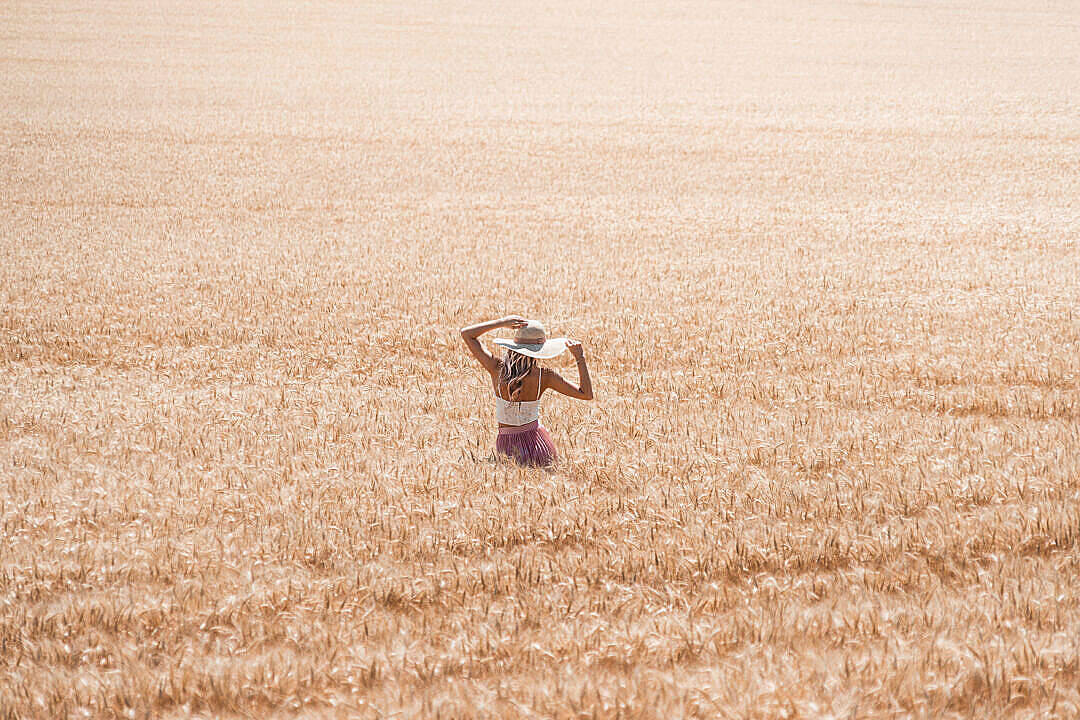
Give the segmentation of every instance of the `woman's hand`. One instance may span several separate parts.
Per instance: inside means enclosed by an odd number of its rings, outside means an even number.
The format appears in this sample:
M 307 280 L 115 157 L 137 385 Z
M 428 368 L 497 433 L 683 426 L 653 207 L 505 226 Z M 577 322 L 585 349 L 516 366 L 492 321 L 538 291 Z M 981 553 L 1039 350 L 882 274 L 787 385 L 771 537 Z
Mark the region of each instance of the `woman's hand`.
M 584 352 L 581 342 L 576 340 L 568 340 L 567 344 L 567 348 L 576 359 L 582 359 Z
M 516 315 L 508 315 L 500 319 L 500 324 L 505 327 L 509 327 L 513 329 L 517 329 L 526 326 L 528 321 L 523 317 Z

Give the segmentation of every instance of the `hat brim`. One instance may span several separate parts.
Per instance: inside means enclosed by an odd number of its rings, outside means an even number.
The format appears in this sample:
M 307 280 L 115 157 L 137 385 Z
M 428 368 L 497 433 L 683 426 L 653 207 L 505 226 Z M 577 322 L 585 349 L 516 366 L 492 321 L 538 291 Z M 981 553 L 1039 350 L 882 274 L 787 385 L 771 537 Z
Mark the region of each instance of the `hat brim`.
M 567 350 L 568 338 L 552 338 L 543 343 L 526 344 L 518 343 L 510 339 L 500 339 L 493 340 L 495 344 L 524 355 L 538 359 L 548 359 L 556 357 Z

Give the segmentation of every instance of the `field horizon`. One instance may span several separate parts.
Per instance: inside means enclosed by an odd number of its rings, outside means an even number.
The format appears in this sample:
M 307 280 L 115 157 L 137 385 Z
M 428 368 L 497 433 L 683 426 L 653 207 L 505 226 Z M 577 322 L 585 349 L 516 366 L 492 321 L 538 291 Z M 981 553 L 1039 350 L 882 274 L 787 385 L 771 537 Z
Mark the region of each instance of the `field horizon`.
M 1070 2 L 896 2 L 470 3 L 81 3 L 53 1 L 0 6 L 0 718 L 361 717 L 671 718 L 1074 717 L 1080 714 L 1080 159 L 1080 11 Z M 545 395 L 541 416 L 561 455 L 550 471 L 523 469 L 494 458 L 495 412 L 487 379 L 461 343 L 459 327 L 513 313 L 542 319 L 552 333 L 582 340 L 597 396 L 591 404 Z M 573 380 L 572 360 L 549 361 Z

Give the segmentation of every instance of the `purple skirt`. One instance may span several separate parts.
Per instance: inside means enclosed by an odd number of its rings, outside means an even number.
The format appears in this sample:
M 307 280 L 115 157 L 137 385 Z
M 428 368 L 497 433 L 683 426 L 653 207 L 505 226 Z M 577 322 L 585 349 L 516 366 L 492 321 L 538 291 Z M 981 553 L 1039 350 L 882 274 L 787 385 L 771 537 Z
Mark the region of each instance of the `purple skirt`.
M 552 464 L 556 458 L 556 451 L 549 432 L 537 421 L 516 427 L 500 427 L 496 441 L 496 449 L 498 453 L 505 455 L 515 460 L 520 464 L 530 466 L 544 466 Z

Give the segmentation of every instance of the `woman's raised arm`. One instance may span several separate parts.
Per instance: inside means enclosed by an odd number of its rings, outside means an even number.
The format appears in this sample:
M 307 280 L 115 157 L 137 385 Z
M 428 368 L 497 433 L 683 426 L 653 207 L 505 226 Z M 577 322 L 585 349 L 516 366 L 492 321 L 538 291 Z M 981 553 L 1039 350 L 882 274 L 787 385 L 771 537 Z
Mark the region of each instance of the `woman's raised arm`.
M 516 315 L 510 315 L 502 318 L 469 326 L 461 329 L 461 335 L 469 350 L 490 374 L 494 375 L 498 370 L 498 362 L 483 346 L 479 340 L 479 336 L 491 330 L 503 327 L 517 328 L 526 325 L 526 319 Z
M 575 386 L 571 384 L 554 371 L 547 371 L 545 386 L 560 393 L 576 399 L 587 400 L 593 400 L 594 396 L 590 377 L 582 346 L 579 341 L 572 340 L 566 345 L 576 359 L 579 378 L 579 385 Z

